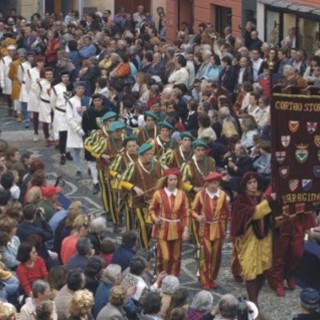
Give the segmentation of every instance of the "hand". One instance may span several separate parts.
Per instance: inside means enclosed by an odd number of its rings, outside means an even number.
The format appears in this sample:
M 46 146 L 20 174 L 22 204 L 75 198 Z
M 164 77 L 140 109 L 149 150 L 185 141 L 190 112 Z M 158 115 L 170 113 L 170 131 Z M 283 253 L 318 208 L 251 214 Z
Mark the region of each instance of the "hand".
M 136 193 L 138 197 L 140 197 L 144 195 L 144 191 L 138 187 L 136 185 L 133 189 Z
M 202 215 L 198 215 L 200 216 L 196 216 L 198 217 L 196 218 L 199 223 L 201 223 L 205 221 L 205 217 Z
M 154 224 L 158 226 L 161 225 L 162 220 L 160 219 L 162 218 L 157 218 L 154 220 Z
M 202 187 L 195 187 L 192 189 L 196 192 L 198 192 L 202 190 L 204 188 Z
M 135 286 L 129 286 L 127 287 L 126 288 L 126 294 L 128 298 L 131 298 L 135 293 L 137 289 L 137 287 Z
M 167 274 L 165 271 L 163 271 L 157 275 L 156 282 L 160 288 L 160 285 L 162 281 L 164 278 L 165 276 L 166 278 Z
M 107 162 L 110 162 L 110 156 L 105 154 L 104 154 L 100 157 Z
M 87 108 L 86 106 L 81 106 L 81 112 L 85 112 Z

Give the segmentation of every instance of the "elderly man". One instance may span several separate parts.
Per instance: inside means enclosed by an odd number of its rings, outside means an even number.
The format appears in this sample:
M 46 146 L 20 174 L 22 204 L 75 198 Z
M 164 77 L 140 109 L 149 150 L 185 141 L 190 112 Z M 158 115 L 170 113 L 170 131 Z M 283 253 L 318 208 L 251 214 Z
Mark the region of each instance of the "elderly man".
M 162 281 L 161 288 L 161 308 L 159 314 L 159 316 L 163 317 L 165 319 L 167 312 L 167 311 L 170 306 L 172 298 L 173 293 L 178 289 L 179 289 L 180 285 L 179 279 L 175 276 L 171 275 L 166 275 Z
M 101 277 L 101 282 L 97 289 L 95 296 L 95 304 L 93 310 L 93 314 L 95 319 L 103 307 L 107 305 L 109 298 L 109 293 L 112 287 L 120 284 L 121 280 L 121 268 L 119 265 L 115 264 L 109 264 L 103 271 Z
M 211 65 L 211 61 L 210 59 L 212 55 L 212 52 L 209 50 L 204 50 L 202 53 L 202 59 L 203 61 L 196 74 L 195 78 L 201 80 L 207 73 L 207 72 Z
M 37 319 L 36 314 L 36 307 L 42 302 L 48 300 L 50 300 L 50 296 L 51 292 L 49 283 L 45 281 L 41 280 L 38 280 L 33 283 L 32 288 L 32 297 L 28 298 L 26 303 L 21 309 L 20 319 L 27 320 L 35 320 Z M 54 304 L 53 311 L 51 318 L 52 320 L 56 320 L 59 318 L 58 317 L 56 309 L 54 302 L 51 302 Z

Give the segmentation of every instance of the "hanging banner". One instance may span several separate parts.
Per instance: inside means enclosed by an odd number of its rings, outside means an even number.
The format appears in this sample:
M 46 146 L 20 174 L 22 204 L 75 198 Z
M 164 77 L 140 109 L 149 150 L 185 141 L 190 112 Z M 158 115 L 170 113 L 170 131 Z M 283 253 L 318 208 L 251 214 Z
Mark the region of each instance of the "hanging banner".
M 304 212 L 311 209 L 314 203 L 320 202 L 320 96 L 313 96 L 275 93 L 272 98 L 271 117 L 272 168 L 272 184 L 273 190 L 277 193 L 280 204 L 286 213 L 291 214 Z

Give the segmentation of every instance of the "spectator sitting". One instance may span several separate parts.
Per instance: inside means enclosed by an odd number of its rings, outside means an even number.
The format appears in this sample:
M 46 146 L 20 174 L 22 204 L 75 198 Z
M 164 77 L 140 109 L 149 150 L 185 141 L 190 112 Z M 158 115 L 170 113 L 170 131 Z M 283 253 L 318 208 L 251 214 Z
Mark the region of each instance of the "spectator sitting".
M 161 318 L 165 318 L 165 317 L 170 306 L 173 293 L 179 288 L 180 284 L 179 280 L 176 276 L 168 275 L 163 279 L 161 287 L 161 309 L 157 312 Z
M 125 232 L 122 237 L 122 242 L 120 246 L 116 249 L 113 255 L 113 257 L 111 261 L 112 264 L 116 264 L 121 266 L 121 270 L 124 271 L 129 266 L 131 259 L 135 254 L 138 238 L 136 232 L 130 230 Z
M 80 237 L 83 237 L 87 235 L 87 229 L 89 225 L 89 221 L 88 217 L 84 214 L 79 214 L 75 219 L 73 223 L 73 227 L 71 235 L 67 237 L 62 241 L 61 248 L 61 254 L 60 254 L 62 262 L 65 265 L 73 255 L 77 252 L 76 247 L 77 242 Z
M 90 223 L 88 230 L 88 236 L 95 250 L 95 255 L 99 255 L 101 251 L 101 243 L 105 235 L 107 230 L 106 223 L 106 219 L 102 217 L 98 217 L 93 219 Z
M 0 280 L 1 284 L 3 285 L 1 289 L 1 294 L 3 295 L 3 299 L 5 299 L 10 302 L 15 303 L 17 298 L 20 291 L 20 285 L 19 281 L 16 277 L 12 272 L 8 271 L 6 267 L 2 261 L 0 261 Z M 0 256 L 0 260 L 2 259 L 1 254 Z
M 140 316 L 140 320 L 159 320 L 163 319 L 159 312 L 160 312 L 162 301 L 160 294 L 156 292 L 152 292 L 146 296 L 142 299 L 142 304 L 143 310 Z
M 51 259 L 46 248 L 45 241 L 51 240 L 53 237 L 53 233 L 50 227 L 45 219 L 43 214 L 41 210 L 34 205 L 30 204 L 23 207 L 23 216 L 24 220 L 18 226 L 17 231 L 17 235 L 21 242 L 25 241 L 31 236 L 37 236 L 39 240 L 39 250 L 38 252 L 40 257 L 44 259 L 48 268 L 50 267 L 51 263 Z M 41 228 L 35 224 L 35 223 L 37 216 L 40 220 Z
M 75 292 L 84 288 L 86 282 L 84 272 L 79 269 L 73 269 L 68 272 L 67 277 L 67 283 L 59 290 L 54 299 L 56 306 L 59 320 L 67 320 L 70 315 L 68 306 Z
M 92 319 L 91 310 L 94 303 L 94 299 L 92 293 L 89 291 L 85 289 L 81 290 L 79 290 L 74 293 L 70 302 L 69 307 L 70 316 L 68 320 Z
M 86 280 L 86 284 L 85 288 L 87 289 L 95 295 L 97 289 L 100 283 L 101 276 L 104 266 L 104 262 L 102 258 L 98 256 L 93 256 L 89 259 L 85 272 Z
M 55 213 L 60 210 L 60 208 L 58 202 L 58 195 L 61 191 L 61 187 L 57 187 L 49 185 L 41 188 L 42 195 L 43 199 L 39 202 L 38 206 L 42 209 L 46 220 L 48 222 Z
M 115 249 L 114 243 L 110 240 L 108 239 L 104 239 L 101 243 L 101 250 L 100 257 L 102 257 L 104 261 L 106 267 L 111 263 Z
M 196 320 L 200 319 L 205 315 L 211 311 L 213 306 L 213 297 L 211 293 L 207 291 L 203 290 L 200 290 L 202 291 L 197 292 L 193 298 L 189 308 L 187 316 L 187 320 Z
M 20 245 L 20 241 L 16 234 L 17 226 L 17 222 L 10 218 L 0 219 L 0 250 L 2 257 L 4 263 L 8 269 L 15 270 L 19 263 L 17 259 L 17 255 L 18 249 Z
M 17 258 L 21 263 L 18 265 L 16 273 L 21 285 L 25 295 L 30 297 L 32 294 L 32 286 L 35 281 L 40 280 L 46 280 L 48 276 L 48 272 L 43 259 L 38 256 L 37 252 L 36 247 L 31 244 L 27 242 L 22 242 L 18 249 Z
M 45 281 L 41 280 L 38 280 L 33 283 L 32 288 L 32 297 L 28 298 L 26 303 L 21 309 L 21 319 L 36 320 L 36 314 L 35 312 L 37 307 L 40 303 L 49 299 L 50 297 L 50 288 L 49 284 Z M 53 302 L 52 301 L 53 307 L 53 315 L 52 320 L 57 320 L 58 318 L 55 306 Z
M 101 278 L 101 282 L 96 291 L 95 298 L 95 304 L 93 310 L 93 314 L 95 318 L 96 318 L 103 307 L 108 303 L 109 297 L 109 293 L 112 287 L 120 284 L 121 280 L 121 267 L 118 265 L 113 264 L 109 264 L 102 272 Z
M 54 304 L 52 301 L 46 300 L 44 301 L 42 301 L 36 308 L 36 320 L 52 320 L 56 314 L 54 312 Z
M 166 314 L 165 319 L 169 319 L 172 311 L 177 308 L 181 308 L 185 310 L 187 313 L 188 307 L 187 301 L 188 297 L 188 290 L 184 288 L 177 288 L 173 293 L 171 297 L 171 300 L 169 308 L 167 310 Z
M 84 271 L 86 268 L 88 264 L 89 258 L 91 258 L 94 254 L 94 250 L 91 242 L 89 238 L 87 237 L 80 237 L 76 243 L 76 247 L 77 253 L 72 256 L 65 265 L 66 270 L 68 271 L 75 268 L 78 268 Z

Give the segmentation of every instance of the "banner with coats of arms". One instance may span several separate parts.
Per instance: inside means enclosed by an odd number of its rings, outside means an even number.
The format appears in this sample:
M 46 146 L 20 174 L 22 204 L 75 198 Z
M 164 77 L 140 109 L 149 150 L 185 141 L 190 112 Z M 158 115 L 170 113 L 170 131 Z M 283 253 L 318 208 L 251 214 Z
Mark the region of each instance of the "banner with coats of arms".
M 271 117 L 272 162 L 272 184 L 273 190 L 277 193 L 280 204 L 288 214 L 292 214 L 306 211 L 311 209 L 314 203 L 320 202 L 320 96 L 312 96 L 275 93 L 272 98 Z

